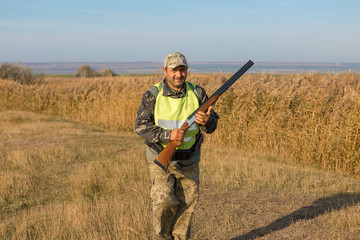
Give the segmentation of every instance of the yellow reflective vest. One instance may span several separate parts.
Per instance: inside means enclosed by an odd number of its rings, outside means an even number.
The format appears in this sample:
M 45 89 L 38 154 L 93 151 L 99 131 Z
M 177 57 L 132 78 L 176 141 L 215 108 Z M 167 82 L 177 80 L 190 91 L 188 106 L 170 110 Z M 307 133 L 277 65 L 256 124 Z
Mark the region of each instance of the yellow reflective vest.
M 169 96 L 163 96 L 163 84 L 162 82 L 155 85 L 159 91 L 156 100 L 154 111 L 155 124 L 165 129 L 171 129 L 180 128 L 185 121 L 199 106 L 199 102 L 198 98 L 194 92 L 196 85 L 190 82 L 186 82 L 186 95 L 181 98 L 172 98 Z M 186 132 L 184 138 L 183 144 L 176 149 L 190 149 L 195 142 L 196 136 L 199 132 L 199 125 L 195 122 Z M 168 143 L 160 143 L 165 147 Z

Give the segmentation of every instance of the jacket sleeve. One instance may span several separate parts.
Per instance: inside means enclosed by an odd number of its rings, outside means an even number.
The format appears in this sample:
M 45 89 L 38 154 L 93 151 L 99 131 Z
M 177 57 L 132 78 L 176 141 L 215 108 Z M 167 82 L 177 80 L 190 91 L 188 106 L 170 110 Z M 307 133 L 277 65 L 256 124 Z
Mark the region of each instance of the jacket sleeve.
M 216 130 L 219 117 L 219 116 L 212 108 L 210 118 L 207 124 L 206 125 L 202 125 L 200 126 L 201 128 L 204 132 L 209 134 L 214 132 Z M 201 102 L 200 104 L 204 103 L 208 98 L 205 89 L 199 86 L 197 86 L 196 91 L 198 95 L 201 100 Z
M 158 143 L 162 142 L 167 144 L 170 140 L 170 134 L 171 130 L 164 129 L 156 125 L 155 124 L 154 115 L 154 111 L 155 103 L 156 99 L 152 93 L 148 89 L 144 94 L 137 113 L 135 123 L 135 131 L 138 135 L 151 142 Z

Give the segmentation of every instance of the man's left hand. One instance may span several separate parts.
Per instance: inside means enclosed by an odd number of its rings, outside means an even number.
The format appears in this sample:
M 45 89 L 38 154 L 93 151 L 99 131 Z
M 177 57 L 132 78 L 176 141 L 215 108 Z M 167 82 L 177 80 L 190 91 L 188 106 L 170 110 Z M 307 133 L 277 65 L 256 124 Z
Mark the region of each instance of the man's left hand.
M 212 106 L 210 106 L 207 111 L 206 113 L 201 111 L 200 111 L 196 113 L 196 117 L 195 122 L 201 125 L 206 125 L 208 123 L 209 119 L 210 119 Z

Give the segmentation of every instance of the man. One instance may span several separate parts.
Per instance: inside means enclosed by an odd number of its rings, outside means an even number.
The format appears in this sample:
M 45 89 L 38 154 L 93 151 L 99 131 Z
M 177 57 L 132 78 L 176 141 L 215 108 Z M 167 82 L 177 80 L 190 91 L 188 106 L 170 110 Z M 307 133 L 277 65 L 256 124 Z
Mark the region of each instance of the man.
M 186 81 L 188 66 L 185 56 L 177 51 L 166 56 L 163 69 L 165 79 L 145 92 L 138 110 L 135 125 L 135 130 L 141 137 L 145 138 L 147 159 L 150 165 L 150 173 L 152 181 L 151 196 L 153 203 L 153 220 L 156 239 L 190 239 L 190 223 L 199 193 L 199 173 L 200 147 L 202 140 L 201 130 L 207 133 L 213 133 L 217 126 L 218 115 L 210 107 L 207 112 L 200 112 L 196 114 L 195 124 L 185 132 L 179 128 L 189 115 L 195 111 L 208 97 L 204 89 L 192 83 Z M 177 149 L 175 155 L 166 172 L 153 162 L 163 148 L 171 140 L 181 141 L 182 145 Z

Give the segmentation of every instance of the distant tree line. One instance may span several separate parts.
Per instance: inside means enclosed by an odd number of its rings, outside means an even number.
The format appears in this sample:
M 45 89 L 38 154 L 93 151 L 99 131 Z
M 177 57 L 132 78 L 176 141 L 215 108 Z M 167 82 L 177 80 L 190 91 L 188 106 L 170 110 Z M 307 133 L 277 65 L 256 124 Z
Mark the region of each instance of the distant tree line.
M 31 84 L 35 82 L 35 77 L 32 72 L 32 68 L 25 67 L 20 64 L 22 63 L 9 63 L 3 62 L 0 67 L 0 79 L 7 79 L 12 80 L 21 84 Z M 82 77 L 83 78 L 105 77 L 109 77 L 116 76 L 113 70 L 108 68 L 104 68 L 100 70 L 93 70 L 90 66 L 86 65 L 81 65 L 77 70 L 75 77 L 78 78 Z

